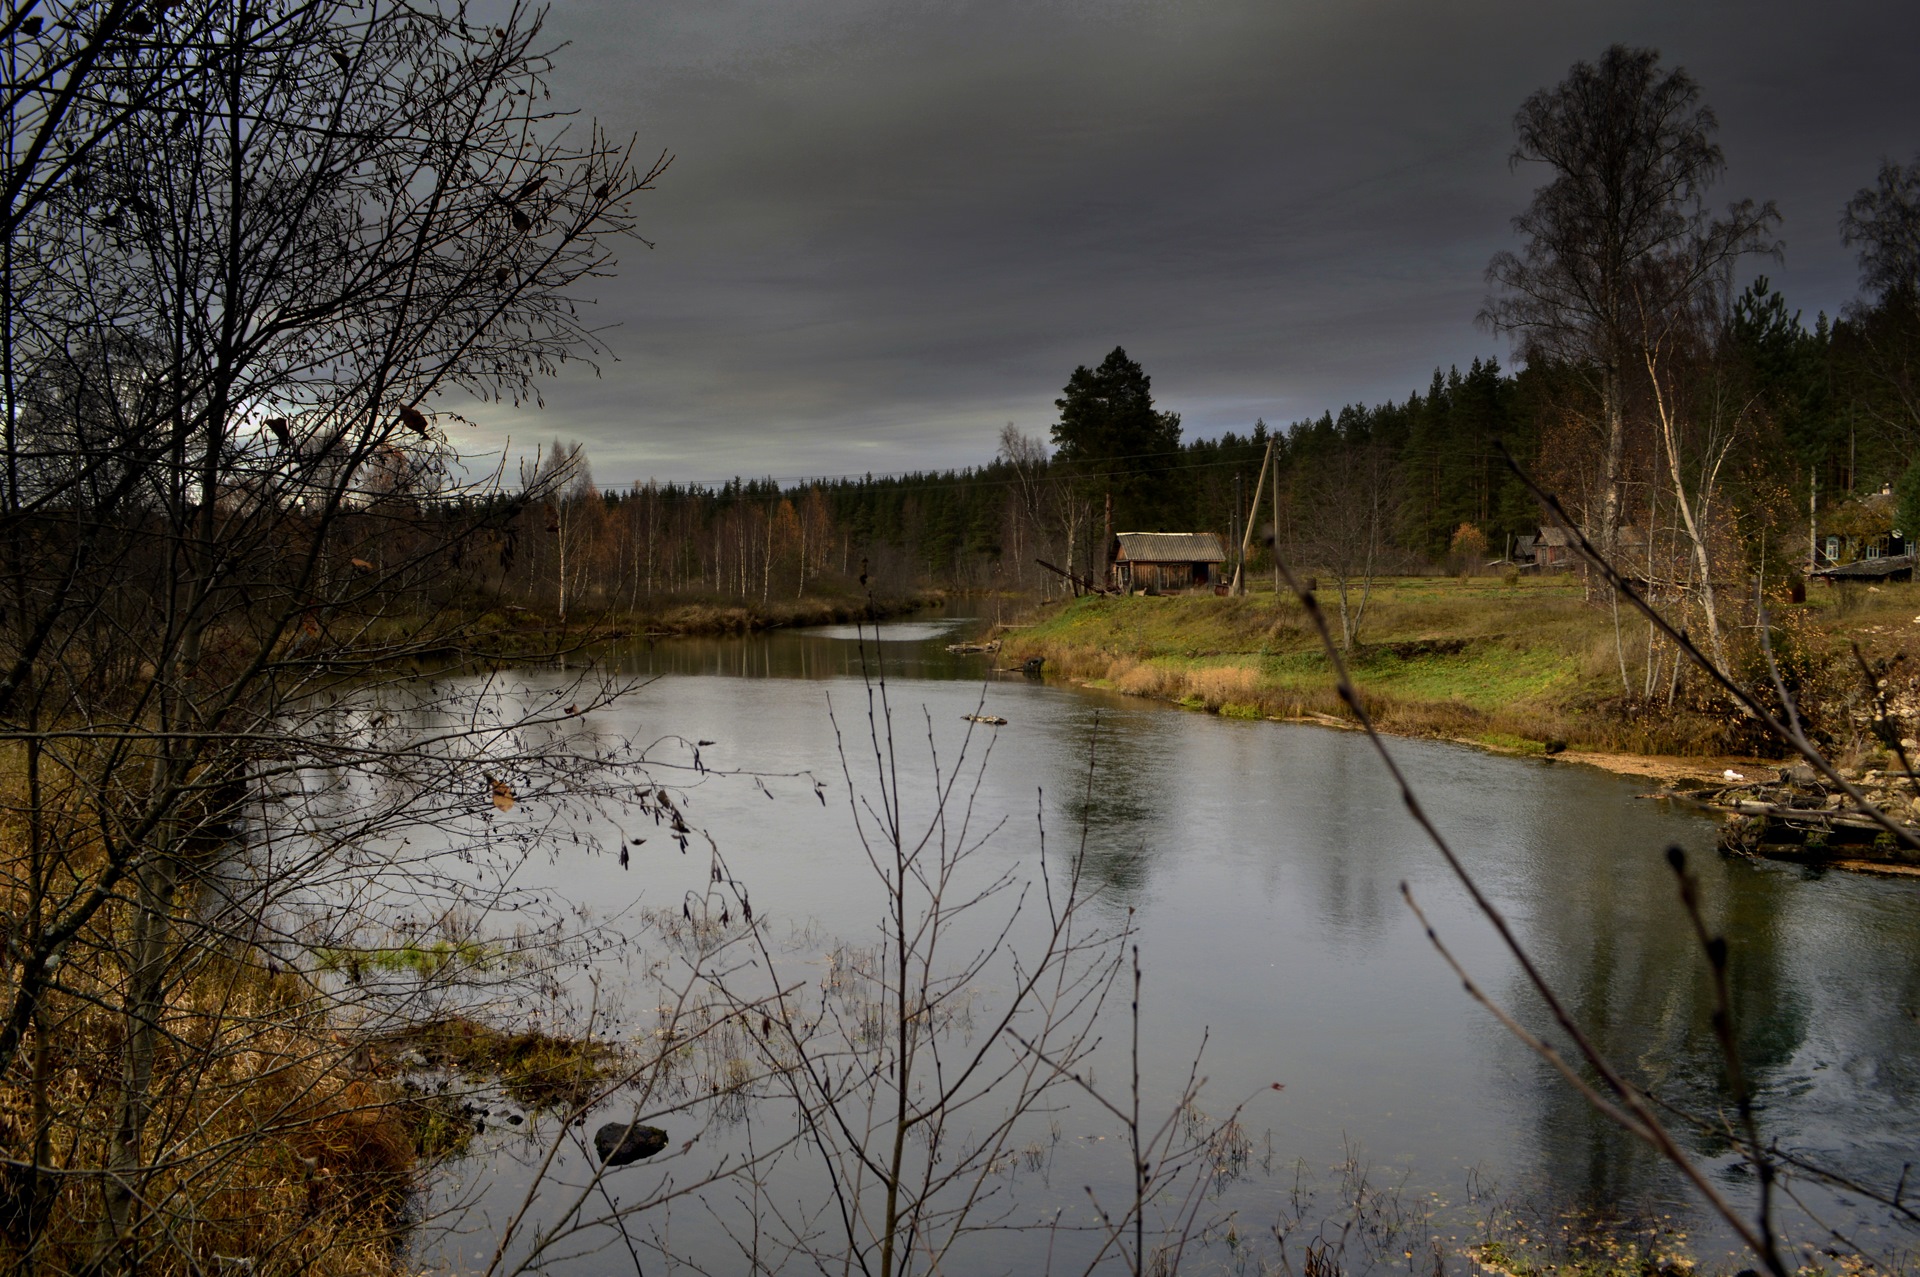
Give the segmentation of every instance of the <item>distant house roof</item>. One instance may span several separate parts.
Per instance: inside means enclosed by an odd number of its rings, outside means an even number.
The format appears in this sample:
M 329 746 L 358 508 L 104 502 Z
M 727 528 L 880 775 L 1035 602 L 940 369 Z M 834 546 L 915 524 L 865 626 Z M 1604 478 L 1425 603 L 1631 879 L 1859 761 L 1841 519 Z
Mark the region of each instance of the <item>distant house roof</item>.
M 1536 545 L 1551 547 L 1574 547 L 1578 545 L 1578 538 L 1572 530 L 1559 525 L 1544 525 L 1540 530 Z M 1647 535 L 1644 528 L 1634 525 L 1624 525 L 1616 529 L 1616 544 L 1621 547 L 1645 547 Z M 1597 549 L 1599 542 L 1599 533 L 1597 529 L 1582 528 L 1581 531 Z
M 1898 500 L 1888 491 L 1881 492 L 1853 499 L 1823 514 L 1818 521 L 1819 532 L 1864 537 L 1886 535 L 1894 529 Z
M 1220 537 L 1212 533 L 1151 533 L 1131 532 L 1116 534 L 1119 544 L 1118 561 L 1141 563 L 1173 562 L 1180 563 L 1225 563 L 1227 556 Z
M 1860 560 L 1849 564 L 1828 567 L 1809 573 L 1809 576 L 1826 579 L 1879 579 L 1897 576 L 1910 580 L 1917 559 L 1912 553 Z

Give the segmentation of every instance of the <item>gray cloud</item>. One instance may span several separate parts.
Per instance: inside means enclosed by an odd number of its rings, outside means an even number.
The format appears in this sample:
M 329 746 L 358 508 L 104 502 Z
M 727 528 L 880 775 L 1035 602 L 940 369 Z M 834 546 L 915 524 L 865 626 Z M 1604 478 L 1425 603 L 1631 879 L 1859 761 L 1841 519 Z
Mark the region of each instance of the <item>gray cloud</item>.
M 560 0 L 549 30 L 565 41 L 555 94 L 678 158 L 640 209 L 652 251 L 635 244 L 599 299 L 618 357 L 598 380 L 573 374 L 548 388 L 543 414 L 485 414 L 484 439 L 565 434 L 587 441 L 602 481 L 883 471 L 984 460 L 1002 422 L 1044 432 L 1066 373 L 1121 343 L 1153 373 L 1157 397 L 1199 434 L 1300 418 L 1346 402 L 1403 396 L 1440 366 L 1505 349 L 1475 325 L 1484 267 L 1539 175 L 1508 171 L 1509 121 L 1520 100 L 1614 40 L 1653 45 L 1696 76 L 1719 115 L 1730 168 L 1723 193 L 1780 200 L 1789 257 L 1770 272 L 1797 307 L 1834 311 L 1852 294 L 1853 266 L 1834 233 L 1839 206 L 1888 157 L 1920 150 L 1920 87 L 1905 65 L 1920 19 L 1882 4 L 1426 3 L 1254 3 L 1249 0 L 874 3 L 861 0 L 669 0 L 651 5 Z

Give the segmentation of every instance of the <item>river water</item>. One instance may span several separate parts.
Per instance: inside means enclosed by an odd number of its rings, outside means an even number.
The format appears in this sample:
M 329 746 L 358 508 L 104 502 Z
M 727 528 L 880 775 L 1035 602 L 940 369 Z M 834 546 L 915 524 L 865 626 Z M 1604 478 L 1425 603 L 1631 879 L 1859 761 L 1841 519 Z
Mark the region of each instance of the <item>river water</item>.
M 1578 1205 L 1664 1221 L 1709 1263 L 1725 1262 L 1731 1242 L 1672 1171 L 1593 1112 L 1462 990 L 1400 896 L 1404 882 L 1451 950 L 1486 992 L 1538 1031 L 1552 1027 L 1509 956 L 1407 813 L 1365 738 L 1350 732 L 1225 718 L 992 672 L 990 658 L 945 653 L 969 623 L 950 618 L 889 625 L 876 646 L 847 627 L 724 640 L 676 640 L 598 657 L 646 683 L 582 725 L 678 759 L 699 740 L 701 771 L 665 774 L 697 835 L 685 851 L 663 826 L 582 815 L 605 849 L 538 860 L 520 878 L 592 920 L 668 917 L 709 891 L 709 836 L 792 966 L 817 984 L 837 944 L 871 944 L 886 901 L 854 832 L 842 748 L 863 801 L 874 801 L 867 714 L 873 675 L 884 672 L 905 808 L 927 817 L 935 765 L 984 764 L 959 790 L 986 839 L 973 865 L 988 878 L 1063 884 L 1083 835 L 1093 922 L 1133 928 L 1142 970 L 1139 1028 L 1143 1107 L 1151 1115 L 1176 1101 L 1204 1044 L 1196 1109 L 1217 1123 L 1237 1106 L 1246 1142 L 1199 1202 L 1192 1259 L 1230 1269 L 1291 1219 L 1336 1230 L 1361 1175 L 1379 1191 L 1377 1261 L 1425 1244 L 1395 1222 L 1425 1215 L 1450 1254 L 1502 1205 L 1547 1214 Z M 1643 797 L 1646 782 L 1440 743 L 1395 740 L 1387 746 L 1444 832 L 1595 1041 L 1634 1079 L 1700 1114 L 1726 1105 L 1709 1025 L 1714 996 L 1664 854 L 1678 844 L 1702 880 L 1707 917 L 1730 940 L 1734 1012 L 1767 1138 L 1891 1185 L 1918 1142 L 1920 891 L 1915 884 L 1720 859 L 1709 821 Z M 831 1243 L 832 1221 L 795 1155 L 770 1203 L 729 1182 L 685 1195 L 631 1223 L 629 1237 L 591 1230 L 541 1263 L 546 1272 L 745 1271 L 740 1247 L 754 1219 L 810 1217 Z M 1030 1118 L 1017 1146 L 1038 1151 L 995 1179 L 997 1219 L 1087 1218 L 1089 1195 L 1124 1198 L 1129 1174 L 1115 1119 L 1062 1093 L 1057 1108 Z M 434 1188 L 434 1209 L 461 1204 L 460 1227 L 423 1234 L 419 1259 L 463 1270 L 482 1267 L 555 1128 L 537 1114 L 523 1126 L 492 1126 Z M 746 1150 L 740 1124 L 725 1129 L 695 1107 L 657 1119 L 674 1136 L 699 1133 L 694 1148 L 613 1173 L 600 1206 L 688 1184 Z M 1093 1234 L 1011 1230 L 980 1236 L 952 1261 L 952 1271 L 1074 1271 Z M 588 962 L 569 979 L 590 984 L 615 1035 L 642 1032 L 649 997 L 641 934 L 629 949 Z M 1126 981 L 1108 1008 L 1096 1065 L 1104 1090 L 1126 1091 Z M 1750 1203 L 1752 1179 L 1723 1142 L 1676 1126 L 1725 1193 Z M 1805 1203 L 1825 1221 L 1880 1245 L 1876 1216 L 1858 1201 L 1804 1184 Z M 542 696 L 578 671 L 519 673 L 513 695 Z M 587 1158 L 574 1148 L 549 1168 L 555 1184 L 581 1182 Z M 1004 964 L 978 977 L 982 1019 L 1006 980 Z M 635 1106 L 616 1096 L 588 1120 L 627 1119 Z M 955 962 L 993 928 L 965 922 Z M 793 1123 L 768 1106 L 760 1138 Z M 1818 1228 L 1789 1209 L 1798 1236 L 1820 1242 Z M 551 1186 L 535 1220 L 564 1213 Z M 1006 718 L 1004 727 L 964 722 L 975 711 Z M 1347 1271 L 1366 1266 L 1351 1235 Z M 1424 1249 L 1407 1266 L 1432 1271 Z

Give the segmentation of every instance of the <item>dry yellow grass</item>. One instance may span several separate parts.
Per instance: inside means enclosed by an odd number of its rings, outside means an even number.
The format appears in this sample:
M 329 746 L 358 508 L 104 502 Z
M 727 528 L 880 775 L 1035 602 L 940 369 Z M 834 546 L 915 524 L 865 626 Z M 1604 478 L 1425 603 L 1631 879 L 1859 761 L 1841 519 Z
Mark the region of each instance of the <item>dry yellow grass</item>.
M 415 1184 L 417 1113 L 397 1086 L 367 1074 L 364 1052 L 332 1022 L 320 990 L 297 973 L 275 967 L 240 941 L 210 936 L 192 925 L 199 902 L 184 888 L 175 900 L 177 944 L 168 959 L 168 988 L 158 1018 L 149 1117 L 131 1219 L 121 1241 L 125 1267 L 158 1275 L 220 1271 L 243 1259 L 254 1273 L 363 1274 L 398 1270 L 405 1203 Z M 86 1271 L 99 1260 L 106 1231 L 102 1169 L 108 1167 L 126 1056 L 130 904 L 117 897 L 68 943 L 56 989 L 41 996 L 38 1014 L 0 1082 L 0 1148 L 52 1171 L 37 1177 L 19 1166 L 0 1177 L 0 1268 L 55 1274 Z M 29 883 L 25 811 L 17 759 L 0 759 L 0 908 L 25 921 Z M 69 796 L 53 788 L 42 794 L 43 844 L 58 838 L 54 888 L 66 892 L 98 881 L 104 864 Z
M 164 1274 L 208 1271 L 245 1257 L 252 1271 L 357 1274 L 395 1270 L 417 1153 L 406 1099 L 394 1085 L 358 1074 L 352 1052 L 326 1027 L 297 977 L 213 959 L 169 997 L 155 1069 L 154 1099 L 137 1206 L 123 1243 L 141 1271 Z M 99 1006 L 75 1007 L 60 998 L 50 1009 L 46 1060 L 51 1063 L 46 1146 L 56 1167 L 70 1171 L 107 1165 L 124 1032 L 120 1016 Z M 0 1235 L 0 1261 L 53 1273 L 83 1271 L 99 1253 L 104 1225 L 103 1199 L 95 1176 L 64 1174 L 32 1205 L 23 1175 L 8 1183 L 18 1226 Z M 32 1149 L 35 1122 L 29 1071 L 23 1067 L 0 1079 L 0 1127 L 9 1148 Z M 30 1041 L 23 1059 L 31 1061 L 41 1043 Z

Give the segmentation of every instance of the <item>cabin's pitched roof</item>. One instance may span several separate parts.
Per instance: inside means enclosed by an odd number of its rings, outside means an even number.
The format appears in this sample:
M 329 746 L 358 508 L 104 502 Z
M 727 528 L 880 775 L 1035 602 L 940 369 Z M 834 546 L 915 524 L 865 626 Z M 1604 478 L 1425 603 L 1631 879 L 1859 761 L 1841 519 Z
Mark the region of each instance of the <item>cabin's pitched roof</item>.
M 1896 576 L 1911 577 L 1917 557 L 1911 553 L 1859 560 L 1848 564 L 1831 566 L 1811 572 L 1809 576 L 1827 579 L 1879 579 Z
M 1822 514 L 1818 521 L 1818 531 L 1823 534 L 1831 532 L 1849 536 L 1868 537 L 1887 535 L 1895 528 L 1898 501 L 1890 492 L 1884 491 L 1850 500 Z
M 1576 548 L 1580 538 L 1568 527 L 1557 525 L 1543 525 L 1534 544 L 1541 547 Z M 1615 533 L 1617 547 L 1624 549 L 1637 547 L 1644 552 L 1646 545 L 1646 530 L 1640 526 L 1631 524 L 1618 527 Z M 1597 529 L 1582 528 L 1581 531 L 1597 549 L 1599 542 L 1599 533 Z
M 1225 563 L 1227 556 L 1220 537 L 1213 533 L 1152 533 L 1130 532 L 1116 534 L 1119 545 L 1118 561 L 1141 563 L 1175 562 L 1180 563 Z

